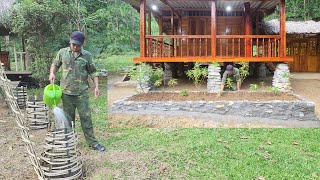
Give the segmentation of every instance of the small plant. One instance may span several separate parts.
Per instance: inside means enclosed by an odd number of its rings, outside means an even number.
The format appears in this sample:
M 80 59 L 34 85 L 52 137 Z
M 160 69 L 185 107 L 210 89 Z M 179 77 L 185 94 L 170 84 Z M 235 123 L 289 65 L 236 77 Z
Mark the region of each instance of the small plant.
M 151 80 L 155 87 L 160 87 L 162 85 L 162 81 L 164 76 L 164 70 L 161 68 L 156 68 L 156 69 L 152 71 L 151 76 Z
M 177 85 L 178 83 L 177 79 L 172 78 L 172 80 L 171 78 L 168 82 L 168 86 L 173 87 Z
M 219 67 L 220 65 L 220 63 L 216 62 L 212 62 L 212 65 L 215 67 Z
M 226 77 L 226 82 L 225 86 L 229 89 L 232 90 L 233 88 L 233 83 L 232 79 L 228 77 L 227 79 Z
M 195 63 L 194 68 L 190 70 L 188 70 L 186 74 L 189 79 L 192 79 L 196 87 L 197 87 L 202 83 L 203 83 L 205 78 L 207 77 L 208 73 L 208 69 L 206 68 L 202 68 L 199 63 Z
M 251 84 L 250 83 L 249 88 L 251 91 L 255 91 L 259 89 L 259 88 L 258 84 Z
M 242 62 L 238 63 L 242 66 L 239 68 L 240 80 L 240 84 L 241 82 L 241 85 L 244 80 L 249 74 L 249 63 L 247 62 Z
M 276 87 L 270 86 L 268 86 L 268 90 L 273 93 L 276 94 L 280 93 L 280 89 Z
M 189 93 L 187 89 L 182 89 L 184 90 L 180 90 L 180 95 L 183 96 L 188 96 Z
M 263 81 L 261 81 L 260 84 L 261 87 L 264 87 L 265 86 L 265 82 Z
M 143 87 L 144 84 L 150 84 L 150 78 L 153 72 L 153 70 L 151 66 L 145 63 L 141 63 L 133 67 L 132 68 L 129 74 L 132 80 L 137 80 L 138 82 L 138 84 L 143 93 L 145 93 Z

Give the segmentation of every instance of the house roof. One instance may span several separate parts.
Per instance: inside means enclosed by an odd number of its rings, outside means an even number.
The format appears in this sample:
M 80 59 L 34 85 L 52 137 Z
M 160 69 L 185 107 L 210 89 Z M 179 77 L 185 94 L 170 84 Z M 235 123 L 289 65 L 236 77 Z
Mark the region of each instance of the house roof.
M 320 20 L 319 22 L 311 21 L 304 21 L 300 22 L 294 21 L 286 21 L 286 30 L 287 34 L 320 34 Z M 260 24 L 261 29 L 266 33 L 271 34 L 278 34 L 280 30 L 280 24 L 279 20 L 269 20 L 271 21 L 267 21 Z
M 178 11 L 191 10 L 211 10 L 211 0 L 146 0 L 146 3 L 147 9 L 151 10 L 151 8 L 154 4 L 159 10 L 160 11 L 169 11 L 170 9 L 168 5 L 169 5 L 174 9 Z M 217 1 L 216 5 L 218 10 L 225 10 L 226 7 L 229 6 L 235 11 L 243 11 L 245 1 L 246 2 L 250 2 L 251 9 L 255 10 L 257 9 L 267 11 L 273 10 L 279 2 L 279 0 L 263 0 L 265 1 L 259 0 L 217 0 Z M 132 5 L 134 8 L 139 9 L 140 0 L 122 0 Z

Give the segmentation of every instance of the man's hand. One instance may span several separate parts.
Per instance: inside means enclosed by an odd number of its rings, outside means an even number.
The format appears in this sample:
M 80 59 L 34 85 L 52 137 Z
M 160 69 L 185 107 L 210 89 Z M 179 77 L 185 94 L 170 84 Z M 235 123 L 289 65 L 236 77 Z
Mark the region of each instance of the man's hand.
M 96 98 L 100 95 L 99 88 L 97 87 L 95 87 L 94 91 L 95 95 L 95 99 Z
M 55 78 L 55 74 L 51 73 L 50 72 L 49 79 L 50 83 L 54 83 Z

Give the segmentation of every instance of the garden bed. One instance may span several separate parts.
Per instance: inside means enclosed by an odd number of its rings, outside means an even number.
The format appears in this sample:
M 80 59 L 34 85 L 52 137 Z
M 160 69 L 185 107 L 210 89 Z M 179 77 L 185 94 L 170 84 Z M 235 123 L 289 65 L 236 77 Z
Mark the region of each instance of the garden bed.
M 315 113 L 315 103 L 304 99 L 294 94 L 286 93 L 254 92 L 243 91 L 245 92 L 225 92 L 219 97 L 215 93 L 195 92 L 191 92 L 186 96 L 182 96 L 178 91 L 177 93 L 171 92 L 151 92 L 134 95 L 125 99 L 114 102 L 112 107 L 112 111 L 117 112 L 142 112 L 146 113 L 151 112 L 161 112 L 166 113 L 171 112 L 171 114 L 177 112 L 191 112 L 208 113 L 224 115 L 233 115 L 245 117 L 254 117 L 287 120 L 317 120 Z

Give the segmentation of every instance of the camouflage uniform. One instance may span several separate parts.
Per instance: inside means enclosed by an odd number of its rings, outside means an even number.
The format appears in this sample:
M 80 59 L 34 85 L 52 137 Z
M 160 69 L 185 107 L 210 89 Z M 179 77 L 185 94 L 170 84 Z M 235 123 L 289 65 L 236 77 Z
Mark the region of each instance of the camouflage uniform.
M 227 78 L 231 78 L 233 82 L 236 81 L 236 82 L 240 81 L 240 76 L 239 69 L 234 67 L 233 68 L 233 72 L 230 76 L 226 71 L 223 73 L 222 81 L 221 81 L 223 85 L 225 85 L 226 81 Z M 233 90 L 237 90 L 237 87 L 234 82 L 232 88 Z
M 52 64 L 54 66 L 58 69 L 62 66 L 62 74 L 61 81 L 60 85 L 63 91 L 62 99 L 64 112 L 69 116 L 70 122 L 75 120 L 75 112 L 76 108 L 80 117 L 81 126 L 85 136 L 85 138 L 90 147 L 92 146 L 98 143 L 98 142 L 94 135 L 92 122 L 91 115 L 91 111 L 89 103 L 88 90 L 89 86 L 88 77 L 91 76 L 91 77 L 98 76 L 95 66 L 92 61 L 92 57 L 91 53 L 85 50 L 81 49 L 81 51 L 77 57 L 74 57 L 70 47 L 60 49 L 57 55 Z

